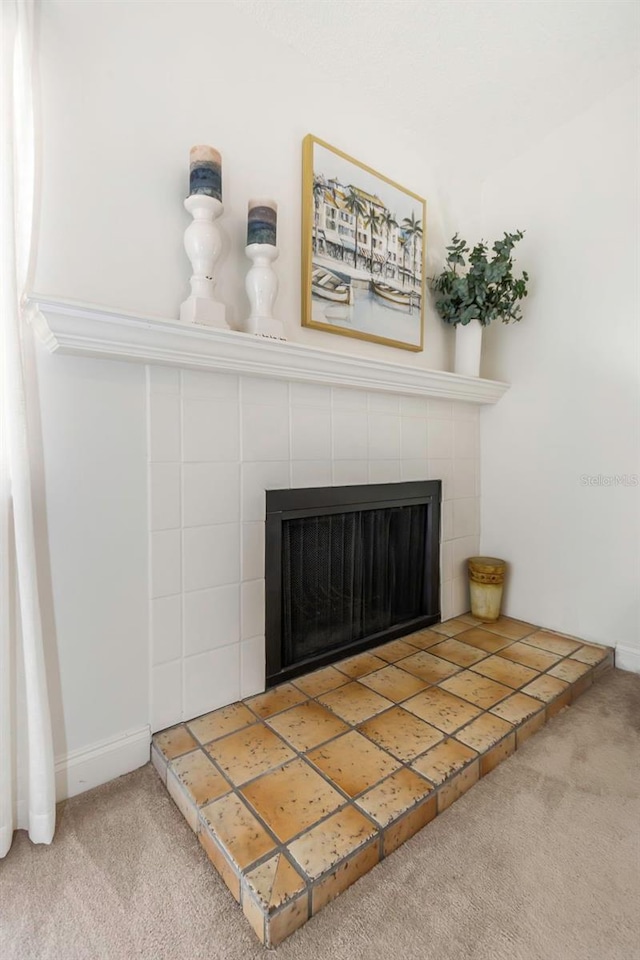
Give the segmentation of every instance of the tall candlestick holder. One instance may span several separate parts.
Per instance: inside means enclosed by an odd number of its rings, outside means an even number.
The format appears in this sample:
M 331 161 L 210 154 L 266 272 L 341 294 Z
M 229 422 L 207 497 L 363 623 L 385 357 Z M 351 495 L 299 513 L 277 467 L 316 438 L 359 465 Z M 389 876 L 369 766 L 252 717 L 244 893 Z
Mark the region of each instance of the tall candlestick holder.
M 194 219 L 185 231 L 184 242 L 185 249 L 191 263 L 193 272 L 190 280 L 191 294 L 181 305 L 180 320 L 185 323 L 196 323 L 224 329 L 230 329 L 226 319 L 226 306 L 215 300 L 215 266 L 222 250 L 222 237 L 216 221 L 222 215 L 224 208 L 222 202 L 216 198 L 203 193 L 194 193 L 185 199 L 184 206 Z
M 278 258 L 278 248 L 270 243 L 249 243 L 245 249 L 246 255 L 253 263 L 247 274 L 245 285 L 251 308 L 247 324 L 247 332 L 260 336 L 275 339 L 286 340 L 283 323 L 273 317 L 273 307 L 278 291 L 278 278 L 271 264 Z

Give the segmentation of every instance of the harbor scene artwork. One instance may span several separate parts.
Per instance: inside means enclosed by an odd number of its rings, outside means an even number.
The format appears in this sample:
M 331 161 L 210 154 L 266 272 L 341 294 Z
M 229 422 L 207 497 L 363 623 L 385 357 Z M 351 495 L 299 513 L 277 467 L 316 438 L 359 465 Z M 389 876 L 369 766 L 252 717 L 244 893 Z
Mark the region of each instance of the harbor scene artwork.
M 319 139 L 309 135 L 303 140 L 303 325 L 415 351 L 423 350 L 425 200 Z

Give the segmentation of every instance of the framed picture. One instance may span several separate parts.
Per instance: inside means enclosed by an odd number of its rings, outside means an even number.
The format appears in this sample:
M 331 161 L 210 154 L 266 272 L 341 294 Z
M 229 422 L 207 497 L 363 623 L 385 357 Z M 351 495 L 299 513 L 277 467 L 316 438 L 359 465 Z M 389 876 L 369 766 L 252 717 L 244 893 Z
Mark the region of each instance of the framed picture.
M 424 199 L 319 139 L 308 134 L 303 141 L 302 291 L 303 325 L 342 335 L 376 342 L 414 351 L 423 350 L 425 285 L 425 243 L 426 204 Z

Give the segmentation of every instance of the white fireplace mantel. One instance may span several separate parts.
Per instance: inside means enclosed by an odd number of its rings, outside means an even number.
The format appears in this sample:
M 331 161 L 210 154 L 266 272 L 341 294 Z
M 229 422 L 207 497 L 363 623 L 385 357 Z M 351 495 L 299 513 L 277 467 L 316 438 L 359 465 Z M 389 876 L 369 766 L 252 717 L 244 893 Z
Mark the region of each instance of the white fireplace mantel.
M 265 339 L 244 333 L 186 324 L 154 317 L 128 315 L 117 311 L 82 304 L 35 297 L 31 302 L 32 323 L 39 337 L 50 352 L 147 364 L 158 364 L 203 371 L 240 373 L 255 376 L 355 388 L 408 395 L 428 396 L 481 404 L 496 403 L 509 388 L 509 384 L 342 353 L 298 343 Z

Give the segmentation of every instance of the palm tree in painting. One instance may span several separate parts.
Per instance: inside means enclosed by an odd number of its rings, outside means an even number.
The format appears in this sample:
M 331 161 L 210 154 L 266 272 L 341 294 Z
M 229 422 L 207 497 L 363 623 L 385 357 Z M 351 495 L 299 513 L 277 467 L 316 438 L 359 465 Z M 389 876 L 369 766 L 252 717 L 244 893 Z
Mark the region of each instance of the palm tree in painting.
M 415 286 L 416 276 L 416 260 L 417 238 L 422 236 L 422 228 L 421 221 L 416 218 L 413 210 L 409 218 L 405 217 L 402 222 L 402 226 L 408 238 L 411 242 L 412 252 L 412 271 L 413 283 Z
M 358 229 L 360 217 L 364 216 L 366 212 L 365 204 L 356 188 L 349 186 L 345 202 L 346 208 L 355 219 L 355 235 L 354 258 L 354 268 L 357 268 L 358 246 Z
M 380 221 L 385 230 L 386 243 L 385 258 L 385 276 L 388 276 L 389 250 L 389 238 L 391 229 L 398 226 L 395 216 L 386 207 L 380 217 Z
M 345 204 L 339 200 L 338 193 L 340 186 L 338 179 L 334 176 L 333 178 L 329 178 L 324 187 L 325 201 L 330 203 L 337 215 L 337 211 L 341 209 Z M 344 246 L 340 244 L 340 259 L 344 261 Z
M 318 175 L 314 175 L 313 182 L 314 219 L 314 234 L 313 241 L 314 251 L 317 253 L 319 226 L 319 220 L 320 204 L 324 194 L 325 188 L 324 178 Z
M 374 237 L 378 234 L 381 219 L 380 216 L 373 205 L 370 205 L 367 213 L 364 218 L 364 225 L 370 232 L 370 270 L 373 277 L 374 271 Z
M 413 266 L 414 282 L 418 280 L 417 269 L 417 241 L 422 239 L 423 233 L 421 221 L 417 221 L 414 231 L 413 238 Z
M 408 241 L 408 237 L 403 234 L 399 236 L 398 240 L 402 253 L 402 286 L 405 287 L 406 273 L 406 260 Z

